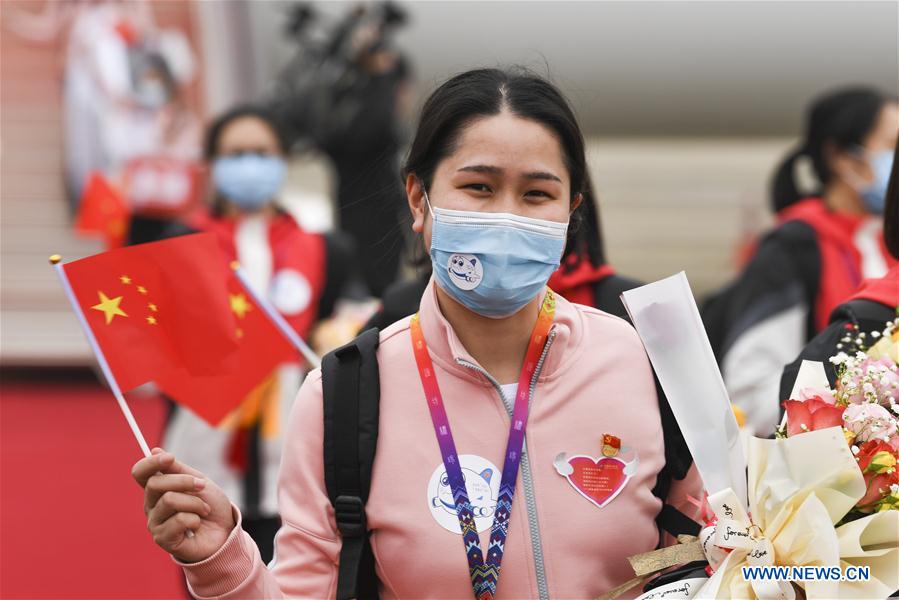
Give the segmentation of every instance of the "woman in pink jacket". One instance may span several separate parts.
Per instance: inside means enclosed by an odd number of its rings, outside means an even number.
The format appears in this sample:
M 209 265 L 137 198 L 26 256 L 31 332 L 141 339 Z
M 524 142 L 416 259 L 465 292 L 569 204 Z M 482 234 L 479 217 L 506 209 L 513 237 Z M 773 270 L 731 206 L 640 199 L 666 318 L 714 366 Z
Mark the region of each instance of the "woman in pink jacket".
M 426 102 L 405 169 L 406 190 L 415 232 L 422 234 L 435 274 L 422 299 L 419 314 L 396 323 L 380 334 L 380 428 L 365 513 L 382 598 L 592 598 L 632 578 L 627 557 L 657 548 L 661 537 L 655 521 L 663 504 L 651 491 L 665 461 L 660 416 L 651 368 L 636 333 L 625 321 L 594 309 L 570 303 L 546 288 L 546 281 L 559 264 L 569 231 L 576 226 L 587 174 L 583 137 L 568 103 L 555 87 L 532 74 L 491 69 L 466 72 L 444 83 Z M 321 372 L 313 371 L 299 392 L 288 426 L 279 483 L 279 501 L 283 525 L 276 539 L 276 558 L 267 569 L 251 539 L 240 529 L 240 514 L 213 482 L 161 449 L 134 465 L 133 476 L 145 489 L 145 509 L 152 538 L 182 565 L 193 594 L 199 598 L 335 597 L 342 538 L 327 490 L 323 456 L 324 420 Z M 687 512 L 686 495 L 699 496 L 702 488 L 694 470 L 671 488 L 668 503 Z

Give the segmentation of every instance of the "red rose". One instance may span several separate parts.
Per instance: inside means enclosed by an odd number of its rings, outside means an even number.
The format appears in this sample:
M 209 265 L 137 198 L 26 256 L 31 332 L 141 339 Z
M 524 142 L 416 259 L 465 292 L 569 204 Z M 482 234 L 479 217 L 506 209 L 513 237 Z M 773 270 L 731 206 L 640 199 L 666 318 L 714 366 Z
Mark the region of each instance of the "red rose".
M 835 426 L 842 426 L 843 421 L 842 416 L 845 408 L 826 402 L 819 395 L 803 401 L 787 400 L 783 402 L 787 417 L 787 435 L 792 436 L 805 432 L 817 430 Z
M 863 473 L 868 467 L 876 454 L 883 451 L 891 453 L 895 453 L 893 447 L 887 442 L 875 439 L 876 440 L 870 440 L 858 446 L 860 451 L 855 456 Z
M 859 446 L 859 451 L 856 456 L 860 469 L 862 470 L 867 490 L 865 494 L 857 503 L 859 507 L 876 502 L 887 494 L 891 485 L 899 483 L 899 471 L 893 469 L 891 473 L 884 473 L 866 472 L 875 456 L 882 452 L 886 452 L 895 456 L 896 452 L 890 443 L 879 440 L 871 440 Z M 871 512 L 870 507 L 862 511 Z

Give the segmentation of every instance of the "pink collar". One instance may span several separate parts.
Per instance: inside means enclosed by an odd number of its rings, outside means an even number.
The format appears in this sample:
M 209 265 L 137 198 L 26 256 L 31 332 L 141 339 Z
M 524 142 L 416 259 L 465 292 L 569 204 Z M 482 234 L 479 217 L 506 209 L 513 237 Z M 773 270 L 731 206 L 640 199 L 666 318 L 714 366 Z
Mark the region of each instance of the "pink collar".
M 435 283 L 432 277 L 422 297 L 419 310 L 421 326 L 434 362 L 464 378 L 476 380 L 490 385 L 482 376 L 472 369 L 459 364 L 460 360 L 481 368 L 465 348 L 440 310 L 436 296 Z M 564 365 L 563 356 L 578 349 L 582 344 L 584 324 L 580 321 L 584 318 L 567 300 L 556 294 L 556 312 L 553 329 L 553 338 L 551 350 L 547 353 L 539 381 L 551 380 L 560 374 Z

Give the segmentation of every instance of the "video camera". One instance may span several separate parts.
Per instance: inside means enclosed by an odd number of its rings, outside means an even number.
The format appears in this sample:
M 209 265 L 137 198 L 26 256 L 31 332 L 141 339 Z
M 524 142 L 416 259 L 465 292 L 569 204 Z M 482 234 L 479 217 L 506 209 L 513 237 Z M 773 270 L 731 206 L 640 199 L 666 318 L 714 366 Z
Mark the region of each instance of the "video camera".
M 322 146 L 328 144 L 328 140 L 344 133 L 366 99 L 362 94 L 367 80 L 371 75 L 370 62 L 380 53 L 393 51 L 393 33 L 407 22 L 406 12 L 392 1 L 366 5 L 357 5 L 335 23 L 327 23 L 310 2 L 298 2 L 289 9 L 285 30 L 286 35 L 298 45 L 298 51 L 278 76 L 273 93 L 272 107 L 285 127 L 292 145 Z

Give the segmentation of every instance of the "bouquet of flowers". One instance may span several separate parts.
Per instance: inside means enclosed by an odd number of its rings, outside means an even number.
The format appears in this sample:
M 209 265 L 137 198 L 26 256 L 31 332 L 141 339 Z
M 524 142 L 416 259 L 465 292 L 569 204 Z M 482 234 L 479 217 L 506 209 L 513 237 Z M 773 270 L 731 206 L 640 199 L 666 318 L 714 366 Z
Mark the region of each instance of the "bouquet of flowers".
M 679 562 L 664 562 L 663 556 L 692 555 L 698 549 L 708 562 L 707 577 L 687 586 L 652 589 L 640 598 L 729 598 L 794 599 L 801 593 L 808 598 L 885 598 L 899 588 L 899 511 L 896 504 L 897 412 L 897 323 L 870 341 L 854 331 L 848 331 L 843 350 L 833 360 L 840 378 L 831 390 L 822 364 L 808 362 L 801 368 L 790 400 L 785 402 L 786 418 L 775 439 L 748 438 L 745 453 L 727 394 L 684 273 L 624 293 L 622 297 L 668 399 L 708 493 L 701 507 L 705 526 L 697 539 L 678 538 L 684 551 L 661 550 L 630 559 L 637 575 L 650 576 Z M 772 569 L 827 569 L 838 576 L 815 578 L 790 575 L 753 576 L 753 568 Z M 839 576 L 850 568 L 867 568 L 870 576 L 864 581 Z M 637 566 L 652 563 L 652 569 Z
M 881 332 L 873 332 L 870 337 L 854 328 L 849 330 L 838 346 L 839 353 L 829 359 L 836 369 L 836 381 L 832 390 L 823 376 L 823 370 L 813 365 L 803 364 L 808 377 L 817 380 L 815 385 L 794 390 L 795 399 L 786 400 L 783 404 L 786 411 L 784 422 L 776 431 L 777 438 L 785 438 L 828 427 L 840 426 L 863 475 L 866 487 L 865 494 L 841 521 L 845 523 L 875 512 L 899 509 L 899 363 L 899 319 L 895 319 Z M 798 380 L 804 379 L 802 372 Z

